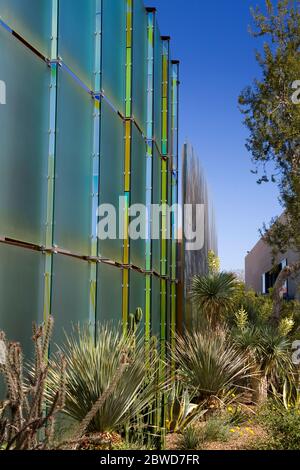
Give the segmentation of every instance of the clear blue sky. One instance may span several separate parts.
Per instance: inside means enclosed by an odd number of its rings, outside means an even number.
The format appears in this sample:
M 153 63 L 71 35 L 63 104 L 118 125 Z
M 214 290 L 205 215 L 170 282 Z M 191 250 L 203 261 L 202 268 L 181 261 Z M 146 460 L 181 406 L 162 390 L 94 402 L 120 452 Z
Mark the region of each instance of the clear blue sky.
M 247 130 L 242 123 L 242 116 L 238 109 L 237 101 L 240 91 L 257 77 L 260 72 L 255 60 L 255 48 L 260 48 L 262 42 L 249 36 L 248 27 L 251 22 L 250 6 L 264 5 L 264 0 L 145 0 L 145 5 L 157 7 L 161 34 L 172 36 L 172 57 L 181 60 L 181 99 L 180 122 L 181 145 L 186 137 L 194 146 L 202 161 L 213 196 L 217 219 L 220 258 L 224 269 L 240 269 L 244 267 L 244 257 L 260 237 L 258 231 L 264 222 L 269 222 L 272 217 L 280 213 L 280 207 L 277 201 L 277 190 L 273 184 L 258 186 L 255 177 L 250 171 L 252 167 L 250 157 L 245 148 Z

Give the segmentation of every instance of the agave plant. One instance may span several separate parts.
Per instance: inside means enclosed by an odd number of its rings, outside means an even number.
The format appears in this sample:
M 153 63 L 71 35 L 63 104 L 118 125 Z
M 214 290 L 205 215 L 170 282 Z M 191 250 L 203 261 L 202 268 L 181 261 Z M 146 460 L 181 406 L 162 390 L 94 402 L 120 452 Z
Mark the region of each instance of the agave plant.
M 80 328 L 66 339 L 64 346 L 59 349 L 66 359 L 66 396 L 64 412 L 78 422 L 82 422 L 99 399 L 109 388 L 112 382 L 116 382 L 114 387 L 89 425 L 87 432 L 114 432 L 125 426 L 129 421 L 137 416 L 145 415 L 154 403 L 158 392 L 163 389 L 165 385 L 158 382 L 158 362 L 155 354 L 145 361 L 144 341 L 138 339 L 133 341 L 132 336 L 124 336 L 116 329 L 111 329 L 106 326 L 98 326 L 97 331 L 97 339 L 95 343 L 95 337 L 88 327 Z M 58 378 L 56 365 L 54 361 L 51 365 L 51 379 L 49 384 L 50 392 L 54 389 Z M 115 381 L 117 375 L 125 353 L 129 358 L 128 364 L 123 374 Z
M 175 359 L 178 365 L 178 372 L 180 380 L 198 397 L 198 401 L 202 402 L 205 407 L 218 407 L 222 403 L 232 401 L 232 397 L 237 398 L 245 389 L 245 381 L 250 374 L 251 367 L 247 361 L 247 356 L 243 353 L 239 352 L 230 340 L 227 333 L 221 330 L 212 333 L 206 332 L 198 332 L 188 333 L 183 337 L 178 337 L 175 355 Z
M 269 386 L 271 385 L 275 386 L 278 381 L 293 375 L 293 368 L 291 354 L 291 345 L 289 339 L 285 336 L 281 334 L 279 330 L 275 327 L 269 325 L 265 326 L 251 326 L 237 332 L 233 332 L 234 343 L 239 350 L 247 354 L 249 360 L 252 364 L 253 372 L 251 383 L 251 387 L 253 391 L 253 401 L 256 403 L 263 403 L 267 398 Z
M 237 285 L 236 277 L 231 273 L 222 272 L 220 273 L 213 273 L 203 276 L 195 276 L 192 280 L 191 290 L 190 293 L 191 299 L 195 306 L 202 312 L 212 325 L 218 324 L 226 312 L 233 306 L 234 300 L 234 296 L 236 291 Z
M 299 376 L 300 375 L 296 374 L 287 378 L 286 378 L 280 391 L 273 387 L 272 388 L 273 393 L 275 402 L 280 406 L 285 408 L 288 412 L 291 408 L 292 409 L 300 410 L 300 383 Z
M 167 431 L 175 433 L 179 432 L 183 432 L 188 428 L 192 426 L 194 422 L 204 416 L 207 410 L 203 409 L 202 405 L 200 404 L 193 403 L 193 397 L 187 388 L 183 385 L 181 381 L 177 378 L 174 382 L 167 396 L 167 416 L 166 423 Z

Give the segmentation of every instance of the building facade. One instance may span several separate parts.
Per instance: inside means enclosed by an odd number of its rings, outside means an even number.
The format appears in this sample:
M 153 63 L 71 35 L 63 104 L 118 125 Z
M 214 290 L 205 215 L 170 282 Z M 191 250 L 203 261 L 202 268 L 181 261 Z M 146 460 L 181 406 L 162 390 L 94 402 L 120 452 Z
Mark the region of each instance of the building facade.
M 258 242 L 248 254 L 245 259 L 245 281 L 247 289 L 252 289 L 259 294 L 268 294 L 270 288 L 272 288 L 280 271 L 285 267 L 295 262 L 299 261 L 299 256 L 294 251 L 290 250 L 286 253 L 278 256 L 274 264 L 271 249 L 261 238 Z M 300 280 L 296 278 L 290 278 L 284 285 L 282 293 L 285 298 L 290 299 L 296 299 L 300 300 L 300 294 L 299 290 Z
M 31 327 L 33 321 L 40 322 L 52 314 L 55 320 L 54 343 L 60 343 L 72 324 L 88 322 L 92 325 L 105 322 L 121 323 L 126 331 L 129 314 L 139 308 L 143 311 L 141 326 L 146 342 L 154 335 L 159 339 L 162 359 L 165 355 L 167 340 L 174 345 L 176 324 L 177 264 L 176 218 L 171 217 L 171 240 L 161 236 L 156 241 L 151 238 L 151 217 L 145 239 L 132 240 L 127 235 L 131 217 L 129 206 L 133 204 L 169 204 L 178 202 L 178 108 L 179 64 L 171 59 L 170 38 L 161 36 L 154 8 L 146 8 L 141 0 L 0 0 L 0 81 L 6 85 L 6 103 L 0 107 L 0 329 L 6 331 L 8 338 L 22 342 L 26 355 L 31 353 Z M 125 238 L 99 239 L 97 210 L 102 203 L 116 207 L 118 229 L 123 226 Z M 160 234 L 165 233 L 169 214 L 163 209 L 160 218 Z
M 193 276 L 198 275 L 204 275 L 208 273 L 208 255 L 209 251 L 213 251 L 216 256 L 218 255 L 218 243 L 214 208 L 208 187 L 204 171 L 199 157 L 191 144 L 186 143 L 183 147 L 182 154 L 182 207 L 193 206 L 194 208 L 193 212 L 183 212 L 182 235 L 182 241 L 179 260 L 180 288 L 179 296 L 180 300 L 179 311 L 182 311 L 182 318 L 179 322 L 179 328 L 182 324 L 191 329 L 193 323 L 193 318 L 196 317 L 198 312 L 194 312 L 193 307 L 189 301 L 189 293 Z M 189 227 L 193 232 L 197 230 L 201 246 L 194 250 L 189 250 L 188 245 L 190 236 L 187 229 Z M 197 205 L 202 206 L 201 215 L 201 223 L 196 226 L 196 215 L 195 210 Z

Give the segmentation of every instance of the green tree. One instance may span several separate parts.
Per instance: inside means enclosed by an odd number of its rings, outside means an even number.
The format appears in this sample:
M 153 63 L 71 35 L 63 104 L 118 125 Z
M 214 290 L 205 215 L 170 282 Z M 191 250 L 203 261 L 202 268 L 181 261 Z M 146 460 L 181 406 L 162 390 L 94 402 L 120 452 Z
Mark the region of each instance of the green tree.
M 272 248 L 274 260 L 279 253 L 284 253 L 290 248 L 299 253 L 299 260 L 282 270 L 276 281 L 273 292 L 273 298 L 274 304 L 272 320 L 279 322 L 282 302 L 280 291 L 287 278 L 298 273 L 300 268 L 300 118 L 299 82 L 300 78 L 300 12 L 298 0 L 280 0 L 274 5 L 271 0 L 266 0 L 266 14 L 257 9 L 253 13 L 255 26 L 254 37 L 265 37 L 264 54 L 257 53 L 257 60 L 261 68 L 262 74 L 260 79 L 255 80 L 254 84 L 243 91 L 239 99 L 242 111 L 245 116 L 245 123 L 251 133 L 247 141 L 247 149 L 251 152 L 259 184 L 271 181 L 277 184 L 279 191 L 279 198 L 284 211 L 284 216 L 272 220 L 269 227 L 264 226 L 262 232 L 266 241 Z

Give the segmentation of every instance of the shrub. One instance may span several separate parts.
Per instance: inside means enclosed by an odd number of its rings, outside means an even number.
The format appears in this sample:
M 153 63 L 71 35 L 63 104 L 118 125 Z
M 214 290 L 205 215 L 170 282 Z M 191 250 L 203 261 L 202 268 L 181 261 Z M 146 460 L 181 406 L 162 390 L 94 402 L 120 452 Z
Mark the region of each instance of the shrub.
M 199 429 L 193 426 L 188 426 L 183 432 L 180 442 L 180 446 L 182 450 L 195 450 L 199 449 L 202 445 L 203 441 L 203 437 L 202 434 Z
M 201 431 L 202 437 L 202 441 L 205 442 L 221 441 L 223 442 L 228 440 L 229 436 L 229 426 L 223 422 L 225 420 L 220 417 L 213 417 L 207 421 Z
M 241 425 L 248 421 L 249 417 L 248 415 L 242 407 L 238 405 L 239 406 L 228 406 L 225 414 L 224 417 L 225 424 L 227 424 L 232 427 Z
M 114 388 L 99 409 L 87 428 L 87 432 L 115 432 L 125 428 L 133 419 L 143 424 L 144 417 L 155 404 L 157 393 L 164 388 L 163 384 L 158 382 L 158 362 L 157 355 L 152 354 L 147 363 L 145 359 L 144 340 L 134 340 L 130 335 L 125 337 L 116 329 L 110 329 L 104 325 L 97 328 L 97 339 L 95 343 L 95 337 L 88 327 L 80 329 L 67 338 L 65 344 L 60 350 L 66 358 L 66 398 L 64 412 L 76 421 L 81 423 L 90 412 L 95 404 L 101 399 L 114 381 L 125 353 L 129 357 L 128 365 L 116 382 Z M 49 384 L 50 396 L 57 382 L 56 362 L 52 361 L 51 380 Z
M 175 359 L 178 365 L 178 374 L 179 378 L 183 383 L 197 398 L 198 402 L 203 402 L 203 407 L 209 407 L 213 401 L 213 406 L 217 407 L 224 402 L 232 401 L 232 393 L 239 394 L 244 391 L 245 378 L 249 377 L 250 365 L 246 363 L 247 357 L 233 346 L 227 334 L 223 331 L 215 331 L 213 334 L 208 331 L 203 333 L 196 332 L 190 333 L 186 333 L 184 337 L 178 337 L 176 346 Z
M 299 408 L 291 408 L 287 410 L 283 407 L 272 401 L 270 401 L 266 406 L 262 408 L 259 414 L 259 421 L 267 431 L 270 437 L 266 443 L 260 446 L 262 448 L 280 450 L 300 450 L 300 413 Z

